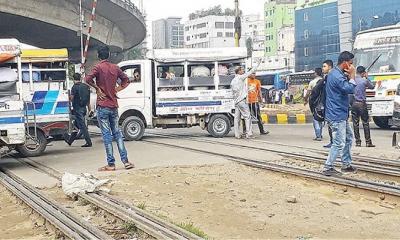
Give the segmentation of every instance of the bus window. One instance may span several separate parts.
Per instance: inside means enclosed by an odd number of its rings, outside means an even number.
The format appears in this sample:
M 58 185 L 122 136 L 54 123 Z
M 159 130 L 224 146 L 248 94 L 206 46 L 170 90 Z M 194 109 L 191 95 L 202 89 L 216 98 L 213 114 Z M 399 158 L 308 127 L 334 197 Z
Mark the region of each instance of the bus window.
M 159 86 L 158 90 L 161 91 L 180 91 L 184 90 L 184 84 L 183 80 L 184 74 L 184 66 L 182 65 L 159 65 L 157 68 L 157 77 L 159 80 Z
M 189 77 L 189 90 L 204 90 L 215 89 L 214 77 L 212 76 L 211 75 L 211 69 L 213 68 L 214 64 L 194 64 L 188 66 L 189 73 L 187 74 L 191 77 Z
M 31 67 L 32 73 L 32 81 L 35 82 L 62 82 L 66 80 L 67 78 L 66 62 L 62 62 L 50 63 L 45 62 L 43 63 L 23 64 L 22 67 L 22 78 L 23 82 L 27 83 L 30 82 L 30 76 L 29 72 Z

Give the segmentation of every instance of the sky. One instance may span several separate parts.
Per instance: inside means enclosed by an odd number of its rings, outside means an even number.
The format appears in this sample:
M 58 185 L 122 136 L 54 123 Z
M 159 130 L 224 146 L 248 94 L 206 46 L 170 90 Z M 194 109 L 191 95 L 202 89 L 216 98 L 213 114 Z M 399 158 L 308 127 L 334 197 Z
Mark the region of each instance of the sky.
M 234 8 L 234 0 L 143 0 L 144 8 L 146 12 L 147 16 L 147 20 L 151 21 L 163 18 L 172 17 L 182 17 L 185 22 L 187 19 L 189 14 L 197 10 L 206 9 L 217 5 L 221 5 L 222 9 L 229 8 Z M 263 15 L 264 4 L 265 0 L 239 0 L 239 7 L 245 15 L 250 14 L 260 14 L 260 16 L 264 16 Z

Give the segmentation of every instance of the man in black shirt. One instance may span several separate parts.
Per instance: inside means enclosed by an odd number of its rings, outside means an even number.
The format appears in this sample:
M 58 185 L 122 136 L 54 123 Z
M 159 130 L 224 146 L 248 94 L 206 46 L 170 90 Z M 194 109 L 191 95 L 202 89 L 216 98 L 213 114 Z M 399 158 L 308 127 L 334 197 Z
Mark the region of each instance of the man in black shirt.
M 83 135 L 86 142 L 86 144 L 80 147 L 92 147 L 92 143 L 88 131 L 85 121 L 85 117 L 87 112 L 88 107 L 90 111 L 90 91 L 89 86 L 81 82 L 81 76 L 78 72 L 73 75 L 74 80 L 74 84 L 71 90 L 70 99 L 73 108 L 72 113 L 75 119 L 75 125 L 79 131 L 72 132 L 70 136 L 65 136 L 65 142 L 70 145 L 78 138 Z

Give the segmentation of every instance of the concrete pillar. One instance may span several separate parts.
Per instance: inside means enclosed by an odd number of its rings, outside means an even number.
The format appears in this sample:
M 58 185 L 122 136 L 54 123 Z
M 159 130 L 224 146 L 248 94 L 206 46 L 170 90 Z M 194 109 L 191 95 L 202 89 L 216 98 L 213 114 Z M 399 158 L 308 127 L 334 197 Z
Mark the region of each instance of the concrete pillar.
M 353 46 L 354 38 L 353 40 L 352 21 L 352 0 L 338 0 L 337 5 L 338 3 L 338 11 L 339 25 L 340 47 L 340 51 L 351 51 L 353 50 Z

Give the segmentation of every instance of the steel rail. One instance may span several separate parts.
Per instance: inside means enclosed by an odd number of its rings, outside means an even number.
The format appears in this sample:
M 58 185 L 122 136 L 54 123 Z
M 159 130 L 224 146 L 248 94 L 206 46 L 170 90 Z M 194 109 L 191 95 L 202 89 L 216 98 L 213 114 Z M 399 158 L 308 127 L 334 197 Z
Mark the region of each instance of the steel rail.
M 45 219 L 52 225 L 62 232 L 66 237 L 73 239 L 111 239 L 113 238 L 89 223 L 84 221 L 53 201 L 43 195 L 27 183 L 7 170 L 1 168 L 0 177 L 0 181 L 9 191 L 20 199 L 33 210 L 43 217 Z
M 394 186 L 387 184 L 383 184 L 370 181 L 362 180 L 340 176 L 326 176 L 319 172 L 304 169 L 291 166 L 282 165 L 274 163 L 267 162 L 255 160 L 248 158 L 227 154 L 219 153 L 187 146 L 182 146 L 174 144 L 160 142 L 152 140 L 146 140 L 145 138 L 144 142 L 151 143 L 157 145 L 170 147 L 179 149 L 201 153 L 213 156 L 217 156 L 229 159 L 229 160 L 253 167 L 270 170 L 283 173 L 299 176 L 316 180 L 328 182 L 357 188 L 371 191 L 381 193 L 387 194 L 400 197 L 400 187 Z
M 132 222 L 141 230 L 149 235 L 158 239 L 193 239 L 200 240 L 202 238 L 168 222 L 158 217 L 146 212 L 141 209 L 114 198 L 108 194 L 99 192 L 97 193 L 91 193 L 79 194 L 78 196 L 123 221 Z M 16 160 L 26 164 L 39 171 L 60 180 L 62 176 L 61 172 L 37 162 L 29 158 L 15 158 Z
M 400 160 L 396 160 L 384 158 L 380 158 L 369 156 L 360 155 L 356 156 L 352 156 L 353 160 L 369 163 L 378 164 L 395 167 L 400 167 Z M 274 142 L 256 139 L 250 139 L 247 141 L 253 142 L 266 143 L 268 144 L 280 146 L 297 148 L 305 150 L 309 150 L 312 152 L 320 154 L 326 156 L 330 153 L 329 152 L 314 148 L 295 145 Z M 208 137 L 204 135 L 200 135 L 178 134 L 170 134 L 150 133 L 146 133 L 152 135 L 169 136 L 184 137 L 193 138 L 197 138 Z
M 323 163 L 327 160 L 325 158 L 303 154 L 285 151 L 268 148 L 251 146 L 240 144 L 223 142 L 216 140 L 192 138 L 190 137 L 182 140 L 185 140 L 206 143 L 213 143 L 228 146 L 260 151 L 276 153 L 283 156 L 289 157 L 293 157 L 299 160 L 309 162 L 319 163 Z M 377 174 L 381 174 L 394 177 L 400 177 L 400 168 L 389 167 L 376 164 L 377 163 L 372 163 L 360 162 L 358 159 L 357 161 L 353 161 L 353 165 L 359 169 L 363 171 Z M 177 139 L 179 135 L 174 135 L 154 134 L 152 133 L 151 135 Z M 336 164 L 337 167 L 339 164 Z

